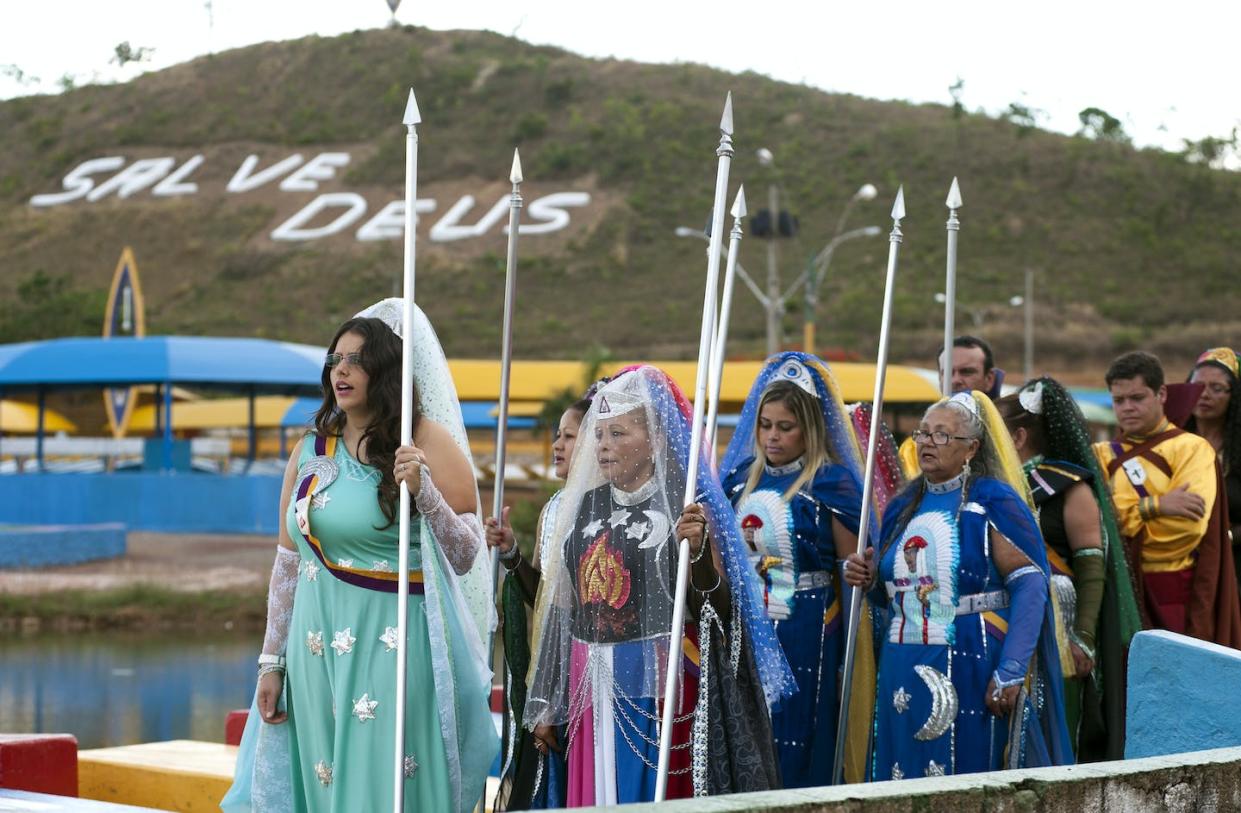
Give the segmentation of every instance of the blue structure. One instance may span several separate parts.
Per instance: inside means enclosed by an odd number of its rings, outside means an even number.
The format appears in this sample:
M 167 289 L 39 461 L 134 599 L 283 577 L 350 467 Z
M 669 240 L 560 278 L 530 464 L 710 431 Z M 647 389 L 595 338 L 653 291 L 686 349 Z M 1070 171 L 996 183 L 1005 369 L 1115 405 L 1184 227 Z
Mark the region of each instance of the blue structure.
M 272 475 L 221 475 L 189 472 L 187 448 L 173 438 L 172 389 L 177 386 L 247 392 L 251 398 L 250 431 L 252 455 L 255 444 L 253 397 L 262 394 L 319 395 L 324 351 L 320 347 L 258 339 L 167 336 L 139 338 L 66 338 L 47 341 L 0 345 L 0 394 L 35 391 L 40 407 L 40 430 L 35 436 L 40 472 L 0 477 L 0 523 L 32 525 L 89 525 L 104 522 L 121 523 L 132 529 L 183 532 L 276 533 L 280 477 Z M 48 474 L 43 472 L 42 408 L 48 391 L 126 386 L 155 384 L 162 400 L 159 441 L 151 442 L 142 471 L 107 474 Z
M 21 527 L 0 527 L 0 568 L 38 567 L 56 565 L 65 565 L 123 556 L 126 551 L 126 529 L 123 523 L 101 523 L 96 525 Z
M 1132 640 L 1129 656 L 1125 759 L 1130 759 L 1197 751 L 1241 745 L 1241 708 L 1234 700 L 1236 686 L 1241 686 L 1241 651 L 1162 630 L 1139 632 Z

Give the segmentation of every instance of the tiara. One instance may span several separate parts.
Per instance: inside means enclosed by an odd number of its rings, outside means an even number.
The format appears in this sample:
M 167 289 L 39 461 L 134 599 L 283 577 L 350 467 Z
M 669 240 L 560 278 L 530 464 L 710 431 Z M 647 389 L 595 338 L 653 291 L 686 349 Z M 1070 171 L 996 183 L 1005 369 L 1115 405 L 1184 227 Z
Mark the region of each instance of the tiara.
M 779 380 L 785 380 L 795 384 L 813 397 L 818 398 L 819 394 L 812 376 L 805 366 L 798 360 L 789 360 L 781 364 L 775 376 Z

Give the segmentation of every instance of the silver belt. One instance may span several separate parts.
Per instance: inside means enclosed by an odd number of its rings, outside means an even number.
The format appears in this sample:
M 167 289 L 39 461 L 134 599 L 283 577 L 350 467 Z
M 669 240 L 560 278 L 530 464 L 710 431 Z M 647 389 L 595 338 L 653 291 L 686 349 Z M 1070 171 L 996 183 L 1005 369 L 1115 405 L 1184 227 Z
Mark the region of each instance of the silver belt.
M 804 572 L 799 575 L 795 591 L 808 591 L 826 586 L 831 583 L 831 572 L 826 570 L 820 570 L 816 571 Z
M 1006 590 L 998 590 L 989 592 L 965 595 L 960 597 L 957 603 L 956 616 L 974 614 L 1009 607 L 1009 596 Z

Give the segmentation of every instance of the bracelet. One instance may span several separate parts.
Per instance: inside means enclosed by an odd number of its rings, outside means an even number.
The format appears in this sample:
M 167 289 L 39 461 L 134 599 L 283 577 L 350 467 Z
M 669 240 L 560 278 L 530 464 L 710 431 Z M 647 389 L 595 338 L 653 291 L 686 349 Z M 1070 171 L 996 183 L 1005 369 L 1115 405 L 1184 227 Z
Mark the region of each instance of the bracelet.
M 257 662 L 261 666 L 271 665 L 278 666 L 283 669 L 286 663 L 286 659 L 284 655 L 279 655 L 263 653 L 259 655 Z
M 261 678 L 267 674 L 275 672 L 280 674 L 283 676 L 286 672 L 284 665 L 271 664 L 267 664 L 260 667 L 258 671 L 258 678 Z
M 1078 632 L 1070 629 L 1069 634 L 1070 641 L 1079 647 L 1086 656 L 1092 661 L 1096 660 L 1094 648 L 1086 643 L 1080 636 Z
M 705 589 L 700 588 L 694 583 L 692 574 L 691 572 L 690 582 L 694 589 L 700 593 L 705 594 L 713 592 L 720 587 L 722 580 L 721 575 L 717 569 L 715 572 L 717 578 L 716 582 L 712 587 Z
M 703 538 L 698 553 L 691 558 L 690 563 L 695 564 L 702 559 L 709 546 L 709 532 L 704 522 Z
M 502 551 L 498 552 L 499 559 L 504 562 L 510 562 L 516 559 L 520 559 L 520 550 L 515 540 L 513 544 L 508 551 Z
M 511 555 L 507 556 L 502 553 L 499 557 L 500 561 L 504 568 L 506 573 L 513 573 L 520 567 L 522 560 L 518 547 L 515 543 L 511 550 Z

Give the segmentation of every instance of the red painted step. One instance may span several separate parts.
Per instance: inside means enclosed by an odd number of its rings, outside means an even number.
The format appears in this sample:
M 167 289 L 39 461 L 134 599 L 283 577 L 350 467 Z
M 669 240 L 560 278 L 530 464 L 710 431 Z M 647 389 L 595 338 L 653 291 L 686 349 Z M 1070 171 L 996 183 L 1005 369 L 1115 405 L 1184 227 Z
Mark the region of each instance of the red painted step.
M 0 734 L 0 788 L 28 791 L 74 797 L 78 795 L 77 739 L 70 734 Z

